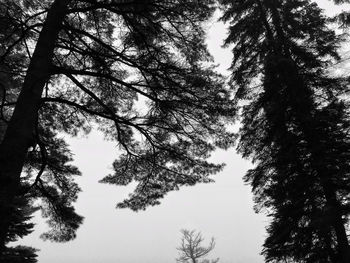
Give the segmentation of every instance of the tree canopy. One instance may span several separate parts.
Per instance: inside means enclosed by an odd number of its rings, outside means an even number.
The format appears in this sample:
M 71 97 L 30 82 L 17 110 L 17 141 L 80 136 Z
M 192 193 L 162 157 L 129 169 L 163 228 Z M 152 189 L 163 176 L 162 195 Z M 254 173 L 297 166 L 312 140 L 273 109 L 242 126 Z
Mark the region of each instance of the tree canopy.
M 0 47 L 1 91 L 0 200 L 0 213 L 10 215 L 16 198 L 28 195 L 35 200 L 41 200 L 41 208 L 51 228 L 42 237 L 57 241 L 67 241 L 72 239 L 83 218 L 75 212 L 73 205 L 80 190 L 73 177 L 81 174 L 77 167 L 71 166 L 72 156 L 62 134 L 75 135 L 95 129 L 102 131 L 107 139 L 118 145 L 117 158 L 113 165 L 114 173 L 106 176 L 100 182 L 121 185 L 137 181 L 137 187 L 130 197 L 118 205 L 119 208 L 130 208 L 136 211 L 159 203 L 166 193 L 185 185 L 211 182 L 210 175 L 221 170 L 224 165 L 211 163 L 206 160 L 215 148 L 228 148 L 235 138 L 224 126 L 234 120 L 234 107 L 230 98 L 230 90 L 225 87 L 223 79 L 211 65 L 212 59 L 205 46 L 203 24 L 214 12 L 214 1 L 157 1 L 121 0 L 117 1 L 101 0 L 10 1 L 0 0 L 0 9 L 1 37 Z M 11 220 L 10 216 L 1 218 L 1 247 L 3 250 Z M 20 187 L 20 180 L 25 180 L 25 187 Z

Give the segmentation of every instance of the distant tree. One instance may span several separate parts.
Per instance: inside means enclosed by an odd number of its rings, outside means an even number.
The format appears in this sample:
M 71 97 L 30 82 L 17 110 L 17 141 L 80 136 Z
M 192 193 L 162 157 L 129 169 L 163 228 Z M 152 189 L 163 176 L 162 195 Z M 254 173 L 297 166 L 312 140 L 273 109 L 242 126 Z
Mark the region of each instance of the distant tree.
M 108 140 L 114 141 L 119 147 L 120 153 L 113 165 L 115 172 L 100 181 L 104 183 L 125 185 L 135 180 L 138 184 L 133 194 L 118 206 L 139 210 L 151 205 L 156 205 L 167 192 L 175 190 L 184 185 L 211 182 L 210 175 L 221 170 L 224 165 L 209 163 L 207 159 L 216 147 L 227 148 L 233 143 L 232 134 L 226 131 L 225 124 L 234 118 L 234 107 L 230 99 L 230 90 L 224 87 L 223 79 L 210 65 L 211 59 L 204 42 L 205 33 L 201 24 L 214 12 L 214 1 L 180 0 L 173 1 L 137 0 L 52 0 L 14 1 L 0 0 L 0 71 L 1 90 L 0 119 L 1 142 L 0 152 L 0 251 L 4 250 L 17 198 L 28 195 L 35 200 L 41 200 L 42 215 L 47 218 L 51 230 L 42 237 L 57 241 L 68 241 L 75 237 L 76 230 L 84 219 L 76 214 L 73 205 L 81 188 L 74 182 L 74 177 L 80 174 L 77 168 L 71 165 L 72 156 L 61 134 L 75 135 L 89 132 L 93 127 L 102 131 Z M 27 184 L 23 189 L 20 183 L 25 176 Z
M 181 230 L 182 236 L 181 241 L 181 245 L 177 249 L 179 252 L 179 256 L 175 261 L 182 263 L 217 263 L 219 260 L 219 258 L 212 260 L 204 259 L 204 257 L 208 255 L 215 247 L 215 240 L 216 239 L 212 238 L 208 246 L 203 246 L 204 239 L 201 233 L 194 230 Z
M 226 45 L 233 44 L 232 85 L 237 86 L 235 98 L 237 104 L 242 105 L 242 125 L 238 150 L 246 157 L 251 157 L 256 164 L 255 168 L 248 171 L 244 179 L 252 185 L 255 198 L 257 211 L 265 210 L 271 218 L 263 251 L 267 262 L 350 262 L 350 251 L 348 235 L 348 226 L 350 211 L 350 132 L 349 103 L 346 95 L 349 90 L 349 82 L 347 78 L 330 76 L 327 71 L 327 66 L 339 59 L 337 49 L 340 44 L 340 38 L 327 25 L 327 19 L 315 3 L 307 0 L 254 0 L 240 1 L 222 0 L 224 14 L 222 19 L 230 24 Z

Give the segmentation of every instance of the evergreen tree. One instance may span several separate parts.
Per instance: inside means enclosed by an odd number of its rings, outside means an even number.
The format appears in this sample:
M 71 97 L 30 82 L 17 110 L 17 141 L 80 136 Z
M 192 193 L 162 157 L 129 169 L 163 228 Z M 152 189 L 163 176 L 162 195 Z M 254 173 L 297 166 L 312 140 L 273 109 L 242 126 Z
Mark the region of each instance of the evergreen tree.
M 34 206 L 33 203 L 34 199 L 28 194 L 20 195 L 16 196 L 12 208 L 12 212 L 10 216 L 10 224 L 5 243 L 15 242 L 29 234 L 33 231 L 34 224 L 29 222 L 32 217 L 33 213 L 40 208 Z M 37 262 L 37 249 L 32 248 L 27 246 L 18 245 L 14 247 L 8 246 L 5 247 L 3 252 L 0 255 L 0 262 L 13 263 L 33 263 Z M 21 188 L 24 189 L 26 184 L 24 179 L 21 184 Z
M 225 45 L 233 44 L 232 84 L 237 86 L 235 99 L 237 104 L 241 102 L 242 106 L 243 121 L 238 149 L 245 157 L 251 157 L 256 164 L 256 168 L 249 170 L 244 179 L 252 185 L 258 212 L 266 208 L 272 221 L 267 229 L 268 234 L 263 251 L 267 262 L 350 262 L 350 253 L 349 242 L 346 231 L 350 212 L 349 202 L 350 172 L 349 160 L 350 152 L 348 104 L 342 97 L 347 91 L 347 79 L 332 77 L 327 72 L 327 65 L 333 61 L 339 59 L 337 52 L 340 39 L 327 26 L 327 20 L 317 5 L 307 0 L 249 0 L 245 1 L 221 0 L 224 12 L 222 20 L 230 22 L 229 33 Z
M 152 1 L 130 0 L 102 1 L 78 0 L 12 1 L 0 0 L 0 22 L 7 25 L 5 31 L 1 33 L 0 64 L 4 74 L 0 76 L 2 90 L 1 119 L 3 133 L 0 149 L 0 214 L 5 216 L 0 217 L 0 249 L 4 250 L 12 220 L 11 216 L 16 198 L 27 194 L 42 201 L 41 208 L 52 229 L 42 237 L 57 241 L 67 241 L 75 237 L 75 232 L 83 218 L 75 213 L 73 204 L 80 190 L 73 177 L 80 174 L 78 169 L 70 164 L 72 160 L 67 144 L 58 135 L 63 132 L 73 136 L 81 132 L 88 133 L 93 126 L 104 132 L 106 138 L 115 142 L 122 153 L 114 163 L 115 173 L 104 178 L 101 182 L 122 185 L 135 181 L 139 184 L 134 193 L 117 207 L 128 207 L 134 210 L 144 209 L 149 205 L 156 205 L 167 192 L 175 190 L 184 185 L 193 185 L 199 182 L 211 182 L 210 175 L 221 170 L 222 165 L 205 161 L 216 147 L 226 148 L 232 144 L 232 135 L 225 130 L 225 124 L 233 119 L 233 105 L 230 100 L 230 91 L 224 87 L 222 79 L 208 64 L 211 60 L 204 43 L 204 31 L 201 24 L 208 19 L 214 10 L 213 1 L 182 0 Z M 30 185 L 20 189 L 20 182 L 24 175 Z
M 17 241 L 33 231 L 34 224 L 30 222 L 32 215 L 38 208 L 33 206 L 33 195 L 26 190 L 29 186 L 27 179 L 22 177 L 20 185 L 20 194 L 16 195 L 8 213 L 6 216 L 10 222 L 9 229 L 6 234 L 3 251 L 0 255 L 0 262 L 13 263 L 18 262 L 28 263 L 37 262 L 36 257 L 36 249 L 30 247 L 18 245 L 14 247 L 8 246 L 9 243 Z M 9 52 L 6 63 L 3 59 L 0 62 L 0 98 L 1 102 L 0 115 L 0 143 L 2 140 L 9 120 L 11 116 L 11 104 L 18 94 L 19 88 L 19 82 L 16 78 L 25 57 L 22 50 L 17 48 L 16 52 Z M 5 54 L 8 45 L 19 37 L 21 33 L 19 28 L 11 24 L 12 20 L 6 13 L 3 5 L 0 5 L 0 54 Z M 3 213 L 0 218 L 4 218 Z

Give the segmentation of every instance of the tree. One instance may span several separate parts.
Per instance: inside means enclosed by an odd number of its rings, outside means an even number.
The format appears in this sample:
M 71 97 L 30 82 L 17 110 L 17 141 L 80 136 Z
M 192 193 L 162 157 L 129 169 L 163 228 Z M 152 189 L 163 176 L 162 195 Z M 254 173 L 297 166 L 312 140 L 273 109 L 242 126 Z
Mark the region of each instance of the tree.
M 225 124 L 234 120 L 234 108 L 230 98 L 230 90 L 224 87 L 222 77 L 210 66 L 211 58 L 206 49 L 202 23 L 208 19 L 214 10 L 213 1 L 203 1 L 103 0 L 97 1 L 81 0 L 10 1 L 0 0 L 2 30 L 0 67 L 4 69 L 0 77 L 2 90 L 1 119 L 3 133 L 0 149 L 0 215 L 7 215 L 0 218 L 0 248 L 4 251 L 16 197 L 28 194 L 36 200 L 42 200 L 41 208 L 52 229 L 42 237 L 57 241 L 67 241 L 72 239 L 83 218 L 75 213 L 73 205 L 80 190 L 73 178 L 81 173 L 71 164 L 72 156 L 61 134 L 75 135 L 89 132 L 95 126 L 119 146 L 120 153 L 113 165 L 115 172 L 100 181 L 123 186 L 135 180 L 138 184 L 134 193 L 117 207 L 128 207 L 134 210 L 144 209 L 149 205 L 156 205 L 165 194 L 182 186 L 211 182 L 210 175 L 221 170 L 224 165 L 210 163 L 206 160 L 216 147 L 227 148 L 233 143 L 232 134 L 225 129 Z M 25 188 L 20 187 L 20 180 L 25 177 L 27 183 Z
M 179 258 L 176 258 L 177 262 L 184 263 L 189 263 L 187 262 L 196 263 L 217 263 L 219 260 L 219 258 L 210 261 L 202 258 L 206 256 L 215 248 L 215 241 L 213 237 L 207 247 L 203 246 L 202 243 L 204 240 L 201 233 L 194 230 L 189 230 L 183 229 L 185 230 L 181 230 L 182 236 L 181 241 L 181 245 L 176 249 L 180 252 L 179 254 Z M 198 260 L 203 259 L 200 261 Z
M 348 102 L 343 98 L 348 89 L 348 79 L 330 76 L 327 72 L 327 65 L 338 59 L 337 48 L 340 44 L 340 39 L 327 26 L 327 20 L 316 4 L 306 0 L 260 0 L 238 1 L 222 0 L 224 14 L 222 19 L 231 23 L 225 45 L 234 44 L 231 83 L 237 86 L 235 98 L 237 105 L 242 103 L 242 125 L 238 150 L 246 157 L 251 157 L 257 165 L 246 174 L 245 180 L 252 185 L 255 198 L 257 212 L 266 209 L 272 221 L 267 229 L 268 236 L 264 244 L 263 252 L 267 262 L 350 262 L 349 241 L 347 235 L 347 224 L 349 220 L 349 203 L 350 169 L 348 161 L 350 152 Z
M 14 203 L 13 211 L 11 215 L 9 215 L 10 219 L 10 225 L 5 242 L 5 243 L 14 242 L 27 235 L 33 231 L 34 224 L 27 222 L 32 218 L 32 214 L 40 208 L 33 206 L 33 199 L 27 194 L 22 196 L 16 196 Z M 0 255 L 0 262 L 13 263 L 33 263 L 37 262 L 37 250 L 31 247 L 18 245 L 14 247 L 5 247 L 4 251 Z M 22 181 L 21 187 L 24 187 L 24 183 Z

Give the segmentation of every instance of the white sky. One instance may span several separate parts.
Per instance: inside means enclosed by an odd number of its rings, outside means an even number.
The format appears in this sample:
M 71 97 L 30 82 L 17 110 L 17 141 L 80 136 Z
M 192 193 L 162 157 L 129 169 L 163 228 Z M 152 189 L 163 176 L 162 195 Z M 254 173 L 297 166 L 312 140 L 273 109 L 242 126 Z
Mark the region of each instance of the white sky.
M 116 155 L 117 151 L 112 143 L 104 141 L 99 133 L 93 132 L 87 138 L 69 139 L 72 151 L 75 155 L 74 164 L 78 166 L 84 175 L 77 180 L 83 191 L 80 195 L 76 206 L 78 213 L 85 217 L 84 223 L 77 232 L 77 238 L 73 241 L 63 244 L 44 242 L 38 236 L 47 228 L 40 217 L 36 218 L 36 231 L 24 239 L 21 243 L 33 246 L 40 249 L 39 256 L 39 263 L 143 263 L 174 263 L 177 256 L 176 248 L 180 242 L 180 232 L 181 228 L 195 229 L 201 231 L 208 241 L 213 235 L 216 239 L 216 247 L 208 258 L 220 257 L 220 263 L 263 263 L 263 257 L 259 255 L 264 238 L 267 219 L 262 215 L 258 215 L 253 212 L 253 204 L 249 186 L 243 184 L 242 178 L 251 165 L 248 161 L 244 160 L 232 150 L 215 152 L 212 158 L 218 162 L 224 162 L 228 165 L 221 173 L 214 176 L 216 183 L 183 188 L 179 191 L 168 194 L 160 206 L 152 207 L 145 211 L 136 213 L 128 210 L 115 210 L 115 204 L 125 198 L 132 187 L 117 187 L 98 183 L 99 179 L 111 172 L 111 165 Z M 226 31 L 224 26 L 214 21 L 209 23 L 208 46 L 216 61 L 220 65 L 219 69 L 225 74 L 232 58 L 230 50 L 221 48 L 221 44 L 225 36 Z M 332 14 L 342 9 L 331 7 L 328 0 L 318 0 L 321 6 L 327 9 L 327 13 Z

